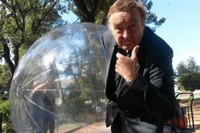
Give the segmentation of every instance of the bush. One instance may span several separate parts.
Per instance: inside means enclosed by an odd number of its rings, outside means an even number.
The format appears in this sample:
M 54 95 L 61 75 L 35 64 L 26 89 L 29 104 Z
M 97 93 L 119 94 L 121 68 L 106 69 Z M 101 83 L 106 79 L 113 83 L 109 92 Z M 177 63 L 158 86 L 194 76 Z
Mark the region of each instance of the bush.
M 9 100 L 4 100 L 6 101 L 1 101 L 0 106 L 0 110 L 2 118 L 2 133 L 15 133 L 14 127 L 11 120 L 9 106 Z

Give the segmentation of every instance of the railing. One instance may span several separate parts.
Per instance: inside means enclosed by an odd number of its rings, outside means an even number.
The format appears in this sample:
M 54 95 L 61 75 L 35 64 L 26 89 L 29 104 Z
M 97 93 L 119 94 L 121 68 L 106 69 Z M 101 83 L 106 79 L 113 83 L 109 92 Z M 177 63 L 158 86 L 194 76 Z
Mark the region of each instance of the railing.
M 194 121 L 193 110 L 193 106 L 192 108 L 194 97 L 194 96 L 192 92 L 181 92 L 176 95 L 177 105 L 177 114 L 178 114 L 175 119 L 176 126 L 175 127 L 175 133 L 180 132 L 180 131 L 184 133 L 184 132 L 188 132 L 191 131 L 189 132 L 195 131 Z

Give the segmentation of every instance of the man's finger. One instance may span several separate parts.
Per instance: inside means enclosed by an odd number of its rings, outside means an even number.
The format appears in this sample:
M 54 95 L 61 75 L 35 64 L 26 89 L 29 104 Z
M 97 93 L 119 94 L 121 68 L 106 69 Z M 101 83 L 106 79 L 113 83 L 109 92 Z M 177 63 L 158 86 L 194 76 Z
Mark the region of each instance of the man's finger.
M 124 58 L 125 56 L 123 54 L 119 53 L 116 54 L 117 59 Z
M 137 59 L 137 53 L 139 49 L 139 45 L 136 45 L 132 51 L 131 58 L 133 61 L 136 57 Z

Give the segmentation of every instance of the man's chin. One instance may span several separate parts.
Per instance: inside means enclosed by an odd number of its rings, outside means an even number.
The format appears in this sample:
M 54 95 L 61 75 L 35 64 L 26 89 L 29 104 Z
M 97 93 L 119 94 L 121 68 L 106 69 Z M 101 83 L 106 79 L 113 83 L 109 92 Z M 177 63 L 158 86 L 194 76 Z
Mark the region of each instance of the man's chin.
M 124 49 L 126 51 L 130 51 L 135 47 L 128 47 L 125 46 L 121 48 Z

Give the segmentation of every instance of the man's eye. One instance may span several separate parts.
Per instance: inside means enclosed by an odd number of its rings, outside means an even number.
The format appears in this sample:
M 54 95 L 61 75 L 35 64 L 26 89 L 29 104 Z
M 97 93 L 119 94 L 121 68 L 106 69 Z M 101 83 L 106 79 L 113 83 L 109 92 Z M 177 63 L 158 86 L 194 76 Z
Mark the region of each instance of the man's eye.
M 133 25 L 132 26 L 131 24 L 130 29 L 134 30 L 137 29 L 137 25 L 135 24 Z
M 115 31 L 117 31 L 119 33 L 123 31 L 123 27 L 119 26 L 120 27 L 115 27 Z
M 122 30 L 124 28 L 120 27 L 117 27 L 114 29 L 118 30 Z

